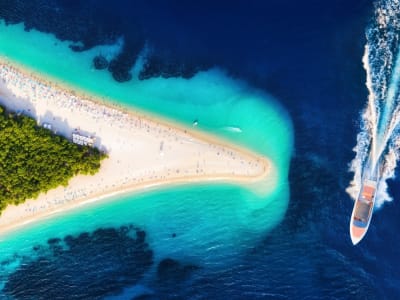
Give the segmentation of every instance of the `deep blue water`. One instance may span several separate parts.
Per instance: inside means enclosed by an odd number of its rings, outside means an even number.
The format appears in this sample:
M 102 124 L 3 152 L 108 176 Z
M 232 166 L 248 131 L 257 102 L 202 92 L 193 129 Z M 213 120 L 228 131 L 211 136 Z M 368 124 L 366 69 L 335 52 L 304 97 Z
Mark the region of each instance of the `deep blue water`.
M 210 271 L 193 266 L 167 261 L 158 268 L 158 284 L 151 295 L 135 299 L 396 299 L 400 298 L 400 242 L 396 230 L 400 225 L 400 184 L 394 180 L 390 185 L 394 200 L 375 213 L 367 236 L 357 247 L 352 246 L 347 230 L 353 202 L 344 191 L 352 175 L 346 170 L 352 157 L 359 123 L 359 113 L 366 103 L 365 72 L 361 63 L 365 42 L 365 30 L 373 10 L 372 1 L 310 1 L 279 0 L 257 1 L 131 1 L 125 0 L 103 1 L 54 0 L 50 1 L 12 1 L 0 0 L 0 16 L 11 23 L 24 21 L 27 26 L 54 33 L 61 38 L 83 42 L 82 50 L 123 35 L 126 41 L 125 49 L 109 69 L 117 81 L 129 80 L 128 71 L 146 42 L 152 47 L 152 56 L 147 67 L 141 74 L 143 79 L 153 76 L 192 76 L 195 72 L 215 65 L 223 67 L 232 75 L 240 77 L 267 91 L 281 101 L 293 120 L 295 131 L 295 148 L 290 171 L 291 198 L 285 219 L 258 245 L 252 249 L 236 264 L 223 269 Z M 139 239 L 130 239 L 116 229 L 111 229 L 97 239 L 97 250 L 116 251 L 108 244 L 134 243 L 137 250 L 134 258 L 143 264 L 132 266 L 138 270 L 132 273 L 119 260 L 100 265 L 116 269 L 115 281 L 103 279 L 110 287 L 118 281 L 130 286 L 140 281 L 142 273 L 140 267 L 151 263 L 151 249 L 147 249 Z M 79 248 L 62 254 L 55 265 L 41 261 L 42 265 L 26 265 L 27 270 L 55 268 L 66 261 L 86 255 Z M 75 284 L 85 286 L 92 275 L 90 261 L 81 258 L 83 278 Z M 82 290 L 81 298 L 101 298 L 104 293 L 102 289 L 87 289 Z M 43 278 L 43 300 L 56 297 L 46 287 L 52 278 Z M 69 299 L 69 289 L 57 287 L 58 299 Z M 93 245 L 96 235 L 82 236 L 82 243 Z M 53 251 L 52 257 L 59 255 L 52 247 L 41 251 Z M 46 276 L 43 272 L 36 276 Z

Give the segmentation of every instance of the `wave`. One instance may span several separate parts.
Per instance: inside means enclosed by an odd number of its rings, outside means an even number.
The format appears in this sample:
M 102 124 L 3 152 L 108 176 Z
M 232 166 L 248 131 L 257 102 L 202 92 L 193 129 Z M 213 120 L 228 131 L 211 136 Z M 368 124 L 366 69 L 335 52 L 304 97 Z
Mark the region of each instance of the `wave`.
M 363 65 L 366 72 L 366 84 L 369 94 L 367 104 L 360 116 L 360 131 L 357 137 L 357 143 L 354 149 L 356 154 L 350 165 L 350 171 L 354 173 L 354 177 L 346 191 L 355 200 L 360 190 L 363 173 L 369 160 L 374 168 L 381 167 L 381 176 L 376 201 L 376 207 L 380 208 L 385 201 L 393 201 L 387 190 L 387 180 L 395 177 L 395 169 L 400 156 L 400 93 L 399 89 L 400 83 L 400 0 L 381 0 L 375 2 L 374 16 L 366 30 L 367 41 L 363 58 Z

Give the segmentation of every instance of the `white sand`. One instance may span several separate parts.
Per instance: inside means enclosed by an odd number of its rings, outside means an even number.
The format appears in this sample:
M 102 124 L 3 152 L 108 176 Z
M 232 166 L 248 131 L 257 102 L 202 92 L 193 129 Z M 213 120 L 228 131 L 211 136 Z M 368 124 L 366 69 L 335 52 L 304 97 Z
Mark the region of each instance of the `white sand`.
M 189 183 L 207 181 L 223 181 L 246 185 L 258 185 L 262 181 L 273 182 L 273 168 L 271 163 L 265 158 L 227 143 L 220 139 L 156 118 L 133 111 L 125 111 L 94 101 L 88 97 L 64 89 L 19 67 L 12 66 L 6 61 L 0 60 L 0 103 L 9 110 L 22 111 L 38 120 L 39 124 L 50 123 L 56 132 L 70 138 L 73 131 L 79 128 L 80 132 L 96 136 L 95 146 L 107 152 L 109 157 L 103 161 L 99 172 L 93 176 L 78 175 L 70 180 L 68 187 L 60 187 L 18 206 L 9 206 L 0 216 L 0 234 L 19 226 L 58 212 L 112 195 L 146 189 L 156 186 L 177 183 Z

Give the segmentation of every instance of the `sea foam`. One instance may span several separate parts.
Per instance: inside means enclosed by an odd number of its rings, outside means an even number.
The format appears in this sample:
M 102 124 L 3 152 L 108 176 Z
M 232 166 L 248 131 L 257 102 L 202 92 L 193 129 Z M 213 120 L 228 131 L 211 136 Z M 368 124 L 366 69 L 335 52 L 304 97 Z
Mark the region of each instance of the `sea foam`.
M 399 90 L 400 78 L 400 8 L 398 0 L 376 1 L 374 17 L 366 31 L 367 42 L 363 59 L 363 64 L 366 71 L 366 84 L 369 94 L 366 107 L 361 115 L 361 130 L 357 138 L 357 144 L 353 151 L 357 153 L 350 166 L 350 171 L 354 172 L 354 177 L 347 191 L 352 198 L 356 199 L 360 190 L 364 168 L 370 156 L 373 166 L 381 167 L 381 177 L 377 194 L 375 207 L 379 209 L 385 201 L 393 201 L 387 190 L 387 180 L 395 177 L 395 170 L 400 154 L 400 133 L 399 129 L 400 119 L 400 94 Z

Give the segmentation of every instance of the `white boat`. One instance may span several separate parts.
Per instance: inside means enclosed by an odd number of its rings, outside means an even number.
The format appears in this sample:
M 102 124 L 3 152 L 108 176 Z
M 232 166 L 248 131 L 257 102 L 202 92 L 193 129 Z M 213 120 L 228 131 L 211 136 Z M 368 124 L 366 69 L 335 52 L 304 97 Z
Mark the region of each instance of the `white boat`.
M 365 235 L 369 227 L 371 220 L 375 203 L 376 193 L 377 195 L 378 183 L 380 178 L 379 169 L 380 167 L 378 163 L 378 166 L 372 168 L 369 166 L 364 175 L 361 187 L 360 192 L 354 204 L 350 222 L 350 234 L 353 245 L 355 245 L 360 242 Z
M 222 128 L 224 129 L 223 130 L 236 133 L 241 133 L 242 131 L 243 130 L 239 127 L 235 126 L 226 126 Z

